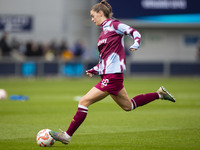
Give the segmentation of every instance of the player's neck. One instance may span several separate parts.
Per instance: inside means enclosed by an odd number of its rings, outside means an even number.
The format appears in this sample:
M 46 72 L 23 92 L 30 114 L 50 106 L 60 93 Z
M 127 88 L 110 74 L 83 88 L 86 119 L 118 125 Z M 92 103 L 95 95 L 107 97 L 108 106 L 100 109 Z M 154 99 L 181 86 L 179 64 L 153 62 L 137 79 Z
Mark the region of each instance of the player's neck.
M 104 20 L 103 18 L 100 26 L 104 26 L 108 21 L 109 20 L 111 19 L 109 18 L 104 18 Z

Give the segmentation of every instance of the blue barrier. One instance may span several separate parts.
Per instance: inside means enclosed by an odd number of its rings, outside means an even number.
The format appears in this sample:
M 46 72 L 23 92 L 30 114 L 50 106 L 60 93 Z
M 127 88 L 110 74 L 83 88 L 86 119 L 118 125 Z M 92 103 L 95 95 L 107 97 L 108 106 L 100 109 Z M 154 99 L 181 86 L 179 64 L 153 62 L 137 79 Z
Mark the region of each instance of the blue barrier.
M 15 73 L 15 63 L 7 63 L 1 62 L 0 65 L 0 76 L 14 75 Z
M 46 62 L 28 61 L 20 64 L 21 63 L 15 62 L 0 62 L 0 76 L 20 76 L 29 77 L 39 75 L 37 76 L 56 75 L 60 75 L 74 77 L 79 77 L 85 74 L 85 70 L 91 69 L 97 63 L 89 62 L 85 63 L 77 62 Z M 129 75 L 140 74 L 146 75 L 151 74 L 168 76 L 173 75 L 195 75 L 200 76 L 200 62 L 166 62 L 168 63 L 162 62 L 133 62 L 127 64 L 127 69 L 129 69 Z
M 173 75 L 200 75 L 200 63 L 171 63 L 170 66 L 170 74 Z
M 36 74 L 36 63 L 34 62 L 24 62 L 22 65 L 22 70 L 21 68 L 22 74 L 22 76 L 27 77 L 35 76 Z
M 49 63 L 44 63 L 43 66 L 44 71 L 43 74 L 46 75 L 58 75 L 59 73 L 59 64 L 56 62 L 47 62 Z
M 164 70 L 164 64 L 162 63 L 131 63 L 130 68 L 131 73 L 149 73 L 162 74 Z
M 79 77 L 83 75 L 84 73 L 84 68 L 83 64 L 79 63 L 65 63 L 67 64 L 63 64 L 61 68 L 61 71 L 62 75 L 73 77 Z

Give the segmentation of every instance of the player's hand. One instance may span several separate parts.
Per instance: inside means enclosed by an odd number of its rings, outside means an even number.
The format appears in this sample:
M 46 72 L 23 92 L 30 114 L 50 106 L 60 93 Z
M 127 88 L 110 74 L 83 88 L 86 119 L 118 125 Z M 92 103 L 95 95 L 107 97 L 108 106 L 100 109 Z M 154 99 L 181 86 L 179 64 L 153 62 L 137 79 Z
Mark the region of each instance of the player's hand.
M 130 51 L 136 51 L 136 49 L 132 48 L 130 48 Z
M 93 74 L 88 72 L 89 71 L 86 71 L 86 75 L 88 75 L 91 79 L 93 76 Z

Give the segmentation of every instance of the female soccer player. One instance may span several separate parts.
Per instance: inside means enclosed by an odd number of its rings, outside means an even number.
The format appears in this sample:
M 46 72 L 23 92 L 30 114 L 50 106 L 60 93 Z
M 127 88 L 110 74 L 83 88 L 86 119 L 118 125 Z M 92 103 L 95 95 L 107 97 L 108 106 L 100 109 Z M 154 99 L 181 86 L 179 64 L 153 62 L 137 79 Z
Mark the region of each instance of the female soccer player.
M 99 37 L 97 45 L 100 54 L 99 59 L 99 63 L 91 69 L 86 71 L 86 73 L 90 78 L 95 74 L 99 74 L 102 80 L 98 83 L 84 96 L 80 99 L 77 112 L 73 118 L 69 127 L 66 132 L 58 132 L 50 131 L 51 136 L 56 140 L 61 142 L 64 144 L 68 144 L 70 141 L 72 136 L 85 119 L 88 112 L 88 107 L 92 104 L 101 100 L 109 95 L 110 95 L 115 102 L 123 109 L 126 111 L 130 111 L 146 104 L 157 99 L 162 99 L 171 101 L 175 103 L 175 100 L 171 94 L 164 89 L 164 87 L 160 87 L 157 92 L 144 94 L 136 96 L 130 100 L 127 94 L 125 87 L 123 85 L 123 79 L 124 81 L 123 73 L 126 68 L 124 47 L 124 43 L 123 39 L 124 35 L 127 35 L 133 39 L 134 39 L 134 44 L 130 47 L 130 51 L 134 51 L 138 49 L 140 45 L 141 36 L 138 31 L 123 23 L 117 20 L 112 19 L 112 8 L 109 3 L 104 0 L 100 1 L 102 2 L 96 4 L 92 7 L 90 12 L 92 20 L 96 25 L 102 27 L 102 32 Z

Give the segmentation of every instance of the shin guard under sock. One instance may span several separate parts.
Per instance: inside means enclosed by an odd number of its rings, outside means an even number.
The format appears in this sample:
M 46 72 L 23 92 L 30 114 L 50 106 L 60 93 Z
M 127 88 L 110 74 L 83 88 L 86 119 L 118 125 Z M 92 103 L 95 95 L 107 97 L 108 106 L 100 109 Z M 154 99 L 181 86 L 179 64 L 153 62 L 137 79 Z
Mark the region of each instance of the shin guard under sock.
M 78 109 L 75 115 L 72 120 L 70 125 L 67 131 L 65 132 L 70 136 L 72 136 L 74 133 L 82 123 L 85 119 L 87 115 L 88 109 L 87 107 L 80 105 L 79 104 Z
M 159 97 L 158 93 L 146 93 L 148 94 L 143 94 L 136 96 L 133 98 L 131 100 L 133 104 L 133 109 L 135 109 L 137 107 L 142 106 L 148 103 L 157 99 L 159 99 Z

